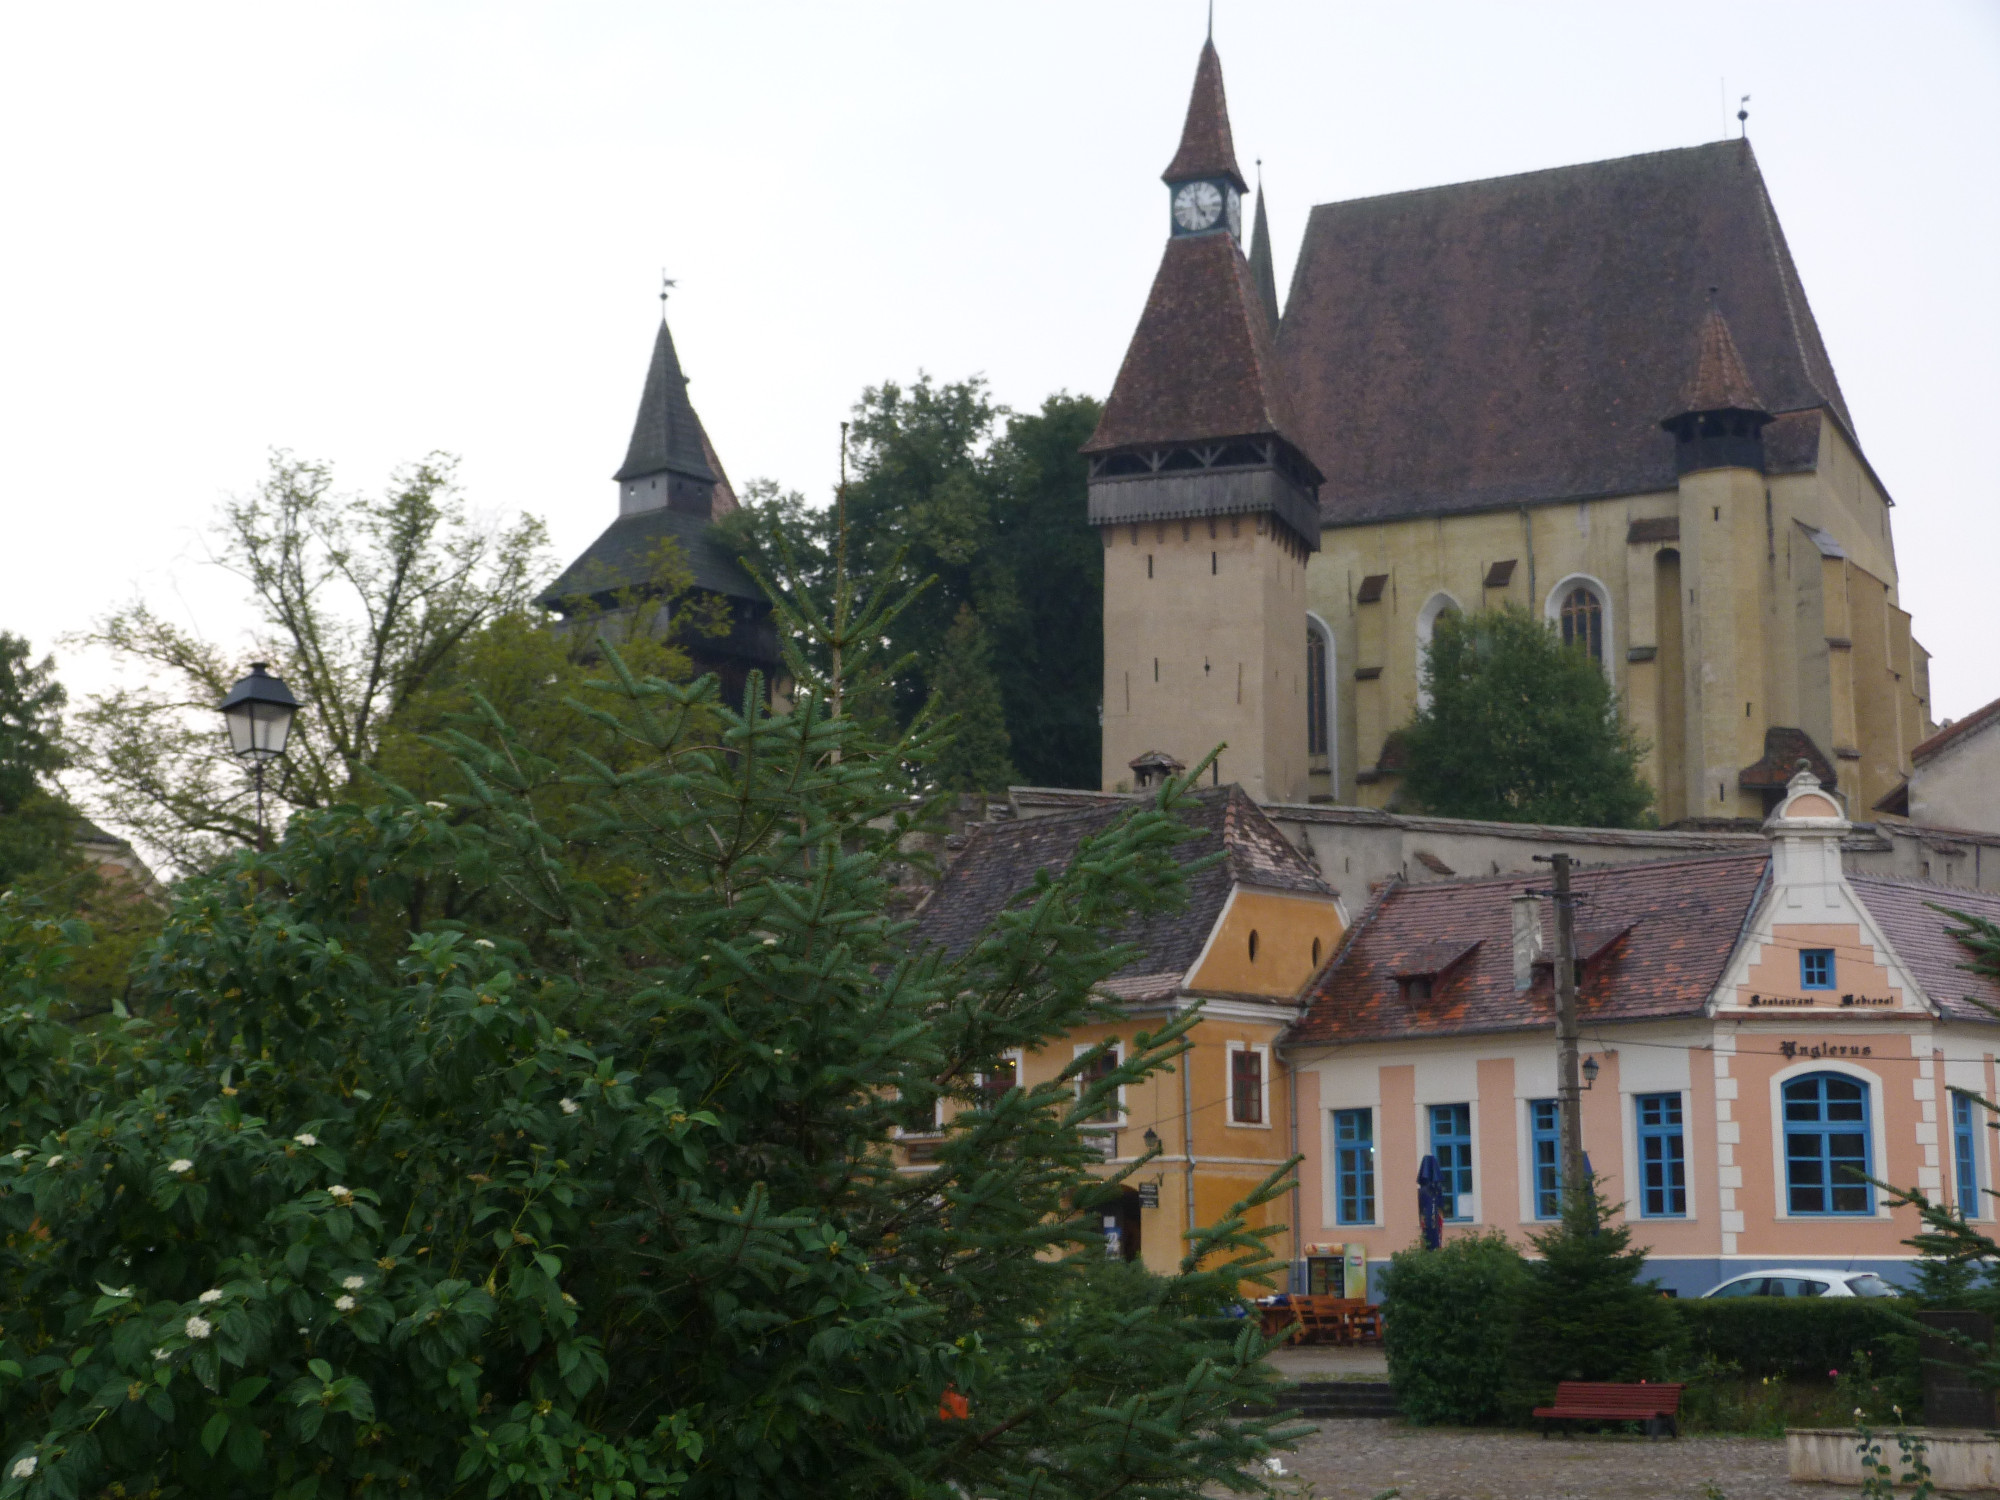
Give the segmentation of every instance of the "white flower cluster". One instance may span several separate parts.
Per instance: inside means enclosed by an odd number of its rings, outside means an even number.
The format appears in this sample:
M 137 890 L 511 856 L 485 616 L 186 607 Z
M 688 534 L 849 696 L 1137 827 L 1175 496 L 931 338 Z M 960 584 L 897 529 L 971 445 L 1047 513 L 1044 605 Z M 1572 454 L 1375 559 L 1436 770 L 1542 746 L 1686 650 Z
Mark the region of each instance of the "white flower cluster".
M 473 940 L 473 946 L 489 950 L 494 949 L 496 945 L 493 941 L 482 938 Z
M 318 1138 L 311 1132 L 302 1132 L 293 1137 L 294 1143 L 302 1147 L 311 1148 L 318 1145 Z
M 169 1163 L 167 1169 L 173 1175 L 185 1175 L 192 1172 L 194 1164 L 189 1158 L 177 1158 Z
M 9 1154 L 12 1160 L 19 1161 L 24 1159 L 32 1154 L 30 1148 L 24 1147 L 18 1147 Z
M 10 1477 L 16 1479 L 25 1479 L 31 1477 L 35 1472 L 38 1466 L 38 1460 L 36 1456 L 30 1455 L 17 1460 L 11 1467 L 9 1471 Z
M 355 1273 L 344 1278 L 342 1284 L 345 1289 L 352 1291 L 358 1291 L 366 1285 L 365 1277 Z
M 344 1313 L 351 1312 L 357 1305 L 356 1299 L 350 1295 L 343 1294 L 335 1299 L 334 1305 L 339 1312 Z
M 48 1168 L 52 1169 L 57 1167 L 64 1159 L 63 1154 L 57 1153 L 50 1156 L 46 1164 Z
M 189 1339 L 199 1340 L 208 1338 L 214 1329 L 209 1319 L 196 1315 L 188 1318 L 184 1326 L 184 1332 Z
M 213 1304 L 222 1300 L 225 1292 L 218 1288 L 211 1288 L 198 1295 L 198 1303 L 205 1306 Z
M 562 1112 L 566 1115 L 574 1115 L 579 1112 L 579 1107 L 573 1099 L 565 1096 L 559 1102 Z
M 352 1201 L 353 1193 L 351 1189 L 339 1184 L 329 1185 L 326 1190 L 331 1198 L 337 1203 L 344 1206 Z

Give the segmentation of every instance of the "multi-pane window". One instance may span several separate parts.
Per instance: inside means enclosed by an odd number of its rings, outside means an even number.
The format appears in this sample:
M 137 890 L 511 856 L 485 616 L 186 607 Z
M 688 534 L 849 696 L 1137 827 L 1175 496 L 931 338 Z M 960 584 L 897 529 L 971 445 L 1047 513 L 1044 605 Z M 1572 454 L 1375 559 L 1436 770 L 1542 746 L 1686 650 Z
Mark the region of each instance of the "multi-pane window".
M 1596 594 L 1589 588 L 1579 585 L 1566 594 L 1560 609 L 1560 627 L 1564 644 L 1582 646 L 1593 659 L 1603 661 L 1602 605 Z
M 1337 1222 L 1343 1225 L 1373 1224 L 1375 1218 L 1375 1178 L 1372 1133 L 1372 1110 L 1363 1108 L 1334 1111 L 1334 1130 Z
M 979 1074 L 979 1086 L 986 1103 L 990 1106 L 1019 1084 L 1019 1059 L 1010 1055 L 998 1060 Z
M 1835 984 L 1834 951 L 1830 949 L 1807 949 L 1800 952 L 1801 984 L 1803 988 L 1811 990 L 1831 990 Z
M 1114 1046 L 1101 1055 L 1078 1076 L 1076 1081 L 1079 1097 L 1092 1086 L 1114 1071 L 1120 1064 L 1120 1049 Z M 1114 1090 L 1107 1100 L 1103 1111 L 1088 1118 L 1086 1125 L 1119 1125 L 1122 1113 L 1118 1096 L 1123 1090 Z
M 1866 1179 L 1870 1170 L 1868 1092 L 1861 1081 L 1825 1072 L 1794 1079 L 1783 1086 L 1788 1210 L 1794 1214 L 1872 1214 L 1872 1188 Z
M 1561 1216 L 1560 1121 L 1558 1101 L 1553 1099 L 1529 1100 L 1529 1115 L 1531 1146 L 1531 1178 L 1534 1197 L 1534 1215 L 1539 1219 L 1553 1219 Z
M 1687 1209 L 1682 1095 L 1677 1092 L 1637 1096 L 1636 1102 L 1641 1211 L 1643 1217 L 1685 1216 Z
M 1258 1125 L 1264 1124 L 1264 1052 L 1247 1047 L 1240 1047 L 1229 1052 L 1232 1123 Z
M 1954 1160 L 1957 1204 L 1961 1217 L 1972 1218 L 1979 1214 L 1978 1138 L 1974 1112 L 1974 1100 L 1967 1094 L 1954 1091 L 1951 1095 Z
M 1470 1219 L 1471 1205 L 1460 1200 L 1469 1198 L 1473 1190 L 1472 1151 L 1469 1103 L 1430 1106 L 1431 1152 L 1438 1164 L 1443 1217 L 1452 1220 Z
M 1306 670 L 1306 702 L 1309 755 L 1323 755 L 1328 753 L 1327 653 L 1326 641 L 1319 631 L 1309 626 L 1307 633 Z

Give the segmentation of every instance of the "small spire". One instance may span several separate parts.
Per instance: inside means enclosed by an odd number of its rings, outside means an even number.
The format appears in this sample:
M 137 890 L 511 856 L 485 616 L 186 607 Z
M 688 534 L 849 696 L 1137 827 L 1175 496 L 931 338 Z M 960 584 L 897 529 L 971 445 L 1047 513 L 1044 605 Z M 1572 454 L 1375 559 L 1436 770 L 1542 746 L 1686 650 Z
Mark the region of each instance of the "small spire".
M 620 482 L 669 471 L 712 484 L 717 476 L 705 457 L 701 426 L 687 394 L 687 377 L 683 374 L 664 313 L 665 291 L 674 284 L 663 277 L 662 314 L 626 459 L 613 478 Z
M 1265 193 L 1261 178 L 1261 157 L 1257 161 L 1257 193 L 1248 265 L 1260 304 L 1274 333 L 1281 317 L 1275 282 L 1274 259 L 1266 210 Z
M 1161 177 L 1170 184 L 1205 177 L 1223 177 L 1233 183 L 1239 192 L 1248 191 L 1235 157 L 1219 58 L 1212 41 L 1208 40 L 1201 52 L 1181 140 L 1176 155 Z
M 1752 383 L 1723 314 L 1715 302 L 1717 288 L 1709 288 L 1711 303 L 1698 332 L 1696 362 L 1692 377 L 1683 388 L 1678 408 L 1668 419 L 1668 426 L 1686 414 L 1731 411 L 1768 416 L 1768 409 Z

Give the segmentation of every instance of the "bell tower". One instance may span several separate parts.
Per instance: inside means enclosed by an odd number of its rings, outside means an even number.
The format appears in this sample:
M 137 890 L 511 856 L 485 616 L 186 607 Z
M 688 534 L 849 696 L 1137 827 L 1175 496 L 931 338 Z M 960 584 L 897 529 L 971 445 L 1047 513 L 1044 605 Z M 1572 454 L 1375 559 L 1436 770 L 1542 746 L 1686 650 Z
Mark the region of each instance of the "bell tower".
M 1319 547 L 1318 469 L 1297 443 L 1268 313 L 1240 244 L 1244 182 L 1236 163 L 1218 55 L 1211 41 L 1202 48 L 1180 146 L 1162 178 L 1168 188 L 1169 236 L 1149 297 L 1094 436 L 1083 448 L 1090 461 L 1089 514 L 1105 549 L 1104 608 L 1103 787 L 1131 789 L 1146 766 L 1196 762 L 1223 743 L 1215 779 L 1239 784 L 1259 801 L 1304 801 L 1308 794 L 1306 560 Z

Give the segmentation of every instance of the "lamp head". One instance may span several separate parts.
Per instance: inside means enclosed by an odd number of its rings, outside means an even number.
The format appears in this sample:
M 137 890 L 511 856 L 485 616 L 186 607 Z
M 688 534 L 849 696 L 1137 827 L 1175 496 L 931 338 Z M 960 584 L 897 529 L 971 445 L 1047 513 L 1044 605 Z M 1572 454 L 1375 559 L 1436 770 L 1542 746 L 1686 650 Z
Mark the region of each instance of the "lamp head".
M 1585 1088 L 1590 1088 L 1594 1083 L 1600 1071 L 1600 1064 L 1595 1056 L 1585 1056 L 1581 1066 Z
M 250 674 L 236 683 L 219 706 L 228 726 L 232 751 L 239 757 L 260 763 L 283 756 L 298 701 L 282 681 L 268 673 L 266 662 L 252 663 Z
M 1158 1150 L 1160 1146 L 1160 1138 L 1154 1129 L 1148 1127 L 1143 1134 L 1142 1140 L 1146 1151 L 1150 1153 Z

